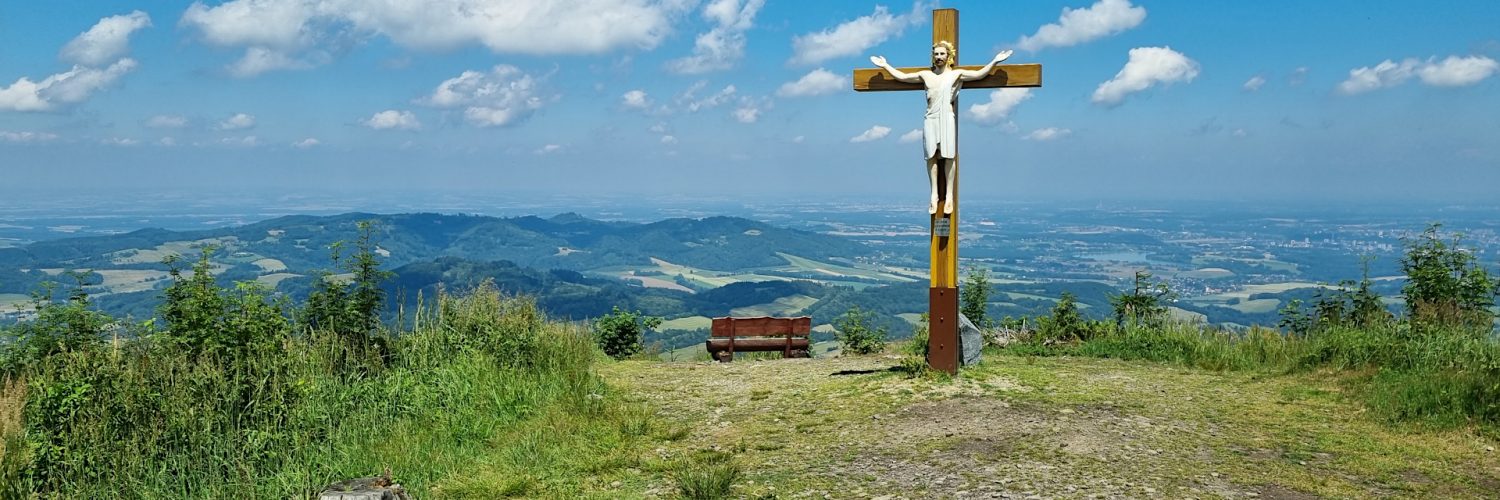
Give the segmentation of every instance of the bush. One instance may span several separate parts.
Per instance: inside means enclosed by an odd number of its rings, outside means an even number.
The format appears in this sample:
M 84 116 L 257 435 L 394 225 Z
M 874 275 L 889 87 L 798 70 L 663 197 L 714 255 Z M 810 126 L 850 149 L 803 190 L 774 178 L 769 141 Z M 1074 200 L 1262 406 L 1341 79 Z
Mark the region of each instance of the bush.
M 595 320 L 593 326 L 598 345 L 608 355 L 616 359 L 623 359 L 641 352 L 644 331 L 656 328 L 662 323 L 662 318 L 645 316 L 638 311 L 634 312 L 624 311 L 617 306 L 610 313 Z
M 886 327 L 872 328 L 867 324 L 867 316 L 857 305 L 836 320 L 834 326 L 836 330 L 835 337 L 840 343 L 844 351 L 853 354 L 870 354 L 882 351 L 886 345 L 887 331 Z

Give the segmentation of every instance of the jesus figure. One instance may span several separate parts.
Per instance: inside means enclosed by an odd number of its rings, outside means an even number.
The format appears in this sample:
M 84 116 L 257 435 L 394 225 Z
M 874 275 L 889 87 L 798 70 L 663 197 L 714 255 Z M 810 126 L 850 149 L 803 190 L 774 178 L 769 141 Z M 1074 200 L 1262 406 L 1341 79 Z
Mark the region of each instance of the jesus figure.
M 995 65 L 1005 60 L 1013 53 L 1009 50 L 1000 52 L 989 64 L 978 70 L 964 70 L 955 68 L 957 58 L 953 45 L 947 41 L 940 41 L 932 46 L 932 62 L 930 70 L 924 70 L 913 73 L 905 73 L 889 65 L 883 56 L 871 56 L 871 62 L 890 73 L 898 81 L 908 83 L 922 83 L 926 90 L 927 107 L 924 122 L 923 135 L 927 168 L 931 190 L 929 213 L 936 214 L 938 209 L 939 195 L 937 169 L 942 163 L 946 184 L 943 213 L 951 214 L 954 206 L 955 164 L 957 151 L 955 102 L 962 82 L 982 79 L 988 75 Z

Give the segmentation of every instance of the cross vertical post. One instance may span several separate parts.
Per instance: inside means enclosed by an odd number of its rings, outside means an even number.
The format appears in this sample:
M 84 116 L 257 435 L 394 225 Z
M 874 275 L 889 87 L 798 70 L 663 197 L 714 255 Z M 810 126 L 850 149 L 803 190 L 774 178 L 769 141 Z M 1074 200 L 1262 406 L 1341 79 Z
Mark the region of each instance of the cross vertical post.
M 958 335 L 959 315 L 958 278 L 958 164 L 961 156 L 957 152 L 957 121 L 955 116 L 952 167 L 952 180 L 944 178 L 946 169 L 937 168 L 937 187 L 952 181 L 952 200 L 939 199 L 939 207 L 951 201 L 952 211 L 938 210 L 930 216 L 930 266 L 928 363 L 932 369 L 952 373 L 957 372 L 961 354 Z M 1041 83 L 1041 64 L 1018 64 L 1014 65 L 996 65 L 982 78 L 962 83 L 965 88 L 1040 87 Z M 854 70 L 852 84 L 855 91 L 927 90 L 923 84 L 898 81 L 891 73 L 882 68 Z M 933 15 L 932 45 L 945 40 L 953 45 L 952 58 L 964 53 L 959 50 L 958 10 L 954 9 L 934 9 Z M 932 68 L 898 68 L 902 73 L 915 74 Z M 982 66 L 955 66 L 955 70 L 982 71 Z M 956 95 L 952 104 L 955 115 L 958 107 Z M 943 190 L 938 190 L 941 199 L 950 196 Z
M 952 193 L 945 194 L 943 190 L 939 190 L 939 206 L 951 201 L 954 209 L 946 215 L 942 209 L 931 215 L 928 364 L 931 368 L 952 374 L 957 372 L 960 361 L 958 330 L 959 303 L 957 285 L 958 231 L 959 227 L 958 182 L 958 168 L 961 155 L 955 154 L 951 171 L 952 179 L 943 179 L 949 173 L 938 168 L 937 186 L 953 183 Z M 946 40 L 954 46 L 954 56 L 961 54 L 958 33 L 958 11 L 954 9 L 935 9 L 933 14 L 932 43 Z M 958 110 L 957 95 L 952 106 Z M 958 136 L 956 119 L 954 137 Z M 952 195 L 952 200 L 940 199 Z

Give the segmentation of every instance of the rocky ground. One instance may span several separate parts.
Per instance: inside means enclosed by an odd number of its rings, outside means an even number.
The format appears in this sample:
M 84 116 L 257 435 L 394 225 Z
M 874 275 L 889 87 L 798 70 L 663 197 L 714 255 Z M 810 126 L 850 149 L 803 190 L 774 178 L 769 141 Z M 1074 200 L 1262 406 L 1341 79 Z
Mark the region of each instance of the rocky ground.
M 913 378 L 892 369 L 900 363 L 896 356 L 748 361 L 725 364 L 630 361 L 604 365 L 604 375 L 630 399 L 655 413 L 671 439 L 660 439 L 651 455 L 663 461 L 712 449 L 732 454 L 745 473 L 733 490 L 746 498 L 1235 498 L 1500 497 L 1500 442 L 1469 429 L 1425 430 L 1378 420 L 1365 413 L 1333 374 L 1218 373 L 1156 364 L 1080 358 L 1037 358 L 989 355 L 983 364 L 954 378 Z M 673 496 L 676 492 L 667 475 L 644 472 L 609 485 L 621 496 Z

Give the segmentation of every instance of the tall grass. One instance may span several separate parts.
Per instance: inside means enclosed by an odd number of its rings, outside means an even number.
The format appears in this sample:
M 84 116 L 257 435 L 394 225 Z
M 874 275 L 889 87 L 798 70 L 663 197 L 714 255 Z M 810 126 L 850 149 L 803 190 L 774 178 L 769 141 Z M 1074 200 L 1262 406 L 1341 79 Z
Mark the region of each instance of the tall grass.
M 1013 353 L 1033 355 L 1073 355 L 1158 361 L 1213 370 L 1258 370 L 1286 373 L 1325 369 L 1341 373 L 1374 412 L 1396 422 L 1416 421 L 1441 426 L 1476 424 L 1488 432 L 1500 432 L 1500 343 L 1486 330 L 1454 325 L 1436 325 L 1404 321 L 1392 321 L 1369 326 L 1332 325 L 1315 329 L 1303 336 L 1285 335 L 1273 329 L 1255 328 L 1240 332 L 1221 330 L 1197 324 L 1179 323 L 1100 328 L 1098 333 L 1077 342 L 1045 345 L 1037 341 L 1015 343 L 1005 348 Z
M 599 353 L 585 327 L 546 321 L 531 300 L 502 296 L 490 285 L 468 294 L 442 296 L 433 307 L 418 313 L 413 330 L 383 333 L 380 342 L 350 343 L 346 337 L 315 332 L 284 336 L 274 348 L 222 353 L 193 353 L 150 338 L 53 354 L 4 380 L 0 403 L 0 496 L 88 497 L 268 498 L 309 495 L 330 482 L 392 469 L 397 480 L 422 495 L 558 494 L 571 486 L 557 475 L 608 456 L 608 450 L 645 433 L 645 417 L 622 406 L 591 368 Z M 508 478 L 504 483 L 473 480 L 478 462 Z

